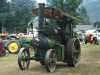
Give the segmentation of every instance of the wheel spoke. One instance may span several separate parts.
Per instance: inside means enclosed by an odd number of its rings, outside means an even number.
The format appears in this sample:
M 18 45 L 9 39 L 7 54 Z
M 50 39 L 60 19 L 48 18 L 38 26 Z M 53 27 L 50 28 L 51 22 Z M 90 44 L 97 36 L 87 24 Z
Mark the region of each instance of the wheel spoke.
M 50 72 L 54 72 L 56 68 L 56 54 L 51 50 L 47 52 L 48 57 L 46 61 L 47 62 L 46 66 L 48 71 Z
M 25 61 L 22 62 L 23 68 L 25 68 Z

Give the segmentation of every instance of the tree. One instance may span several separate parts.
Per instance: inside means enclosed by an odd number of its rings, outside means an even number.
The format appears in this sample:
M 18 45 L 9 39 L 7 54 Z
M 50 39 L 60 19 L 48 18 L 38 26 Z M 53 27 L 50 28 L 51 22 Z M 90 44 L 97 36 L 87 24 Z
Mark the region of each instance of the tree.
M 27 24 L 32 16 L 32 12 L 31 14 L 33 7 L 34 9 L 35 3 L 35 1 L 33 0 L 34 1 L 30 0 L 12 0 L 12 1 L 10 5 L 10 16 L 7 18 L 10 18 L 10 21 L 9 26 L 10 24 L 13 29 L 13 31 L 16 30 L 19 32 L 26 32 L 25 29 L 27 28 Z M 22 28 L 23 26 L 23 30 Z M 8 20 L 8 22 L 9 22 L 9 21 Z
M 100 22 L 98 21 L 97 20 L 94 24 L 95 27 L 100 28 Z
M 50 6 L 62 9 L 63 7 L 63 1 L 65 0 L 47 0 L 49 6 Z
M 82 5 L 79 10 L 79 13 L 82 19 L 82 24 L 89 25 L 90 24 L 89 15 L 88 17 L 87 12 L 86 10 Z
M 0 0 L 0 32 L 5 31 L 4 29 L 6 25 L 5 23 L 7 19 L 7 17 L 9 13 L 9 3 L 6 2 L 6 0 Z
M 8 10 L 8 2 L 7 4 L 6 0 L 0 0 L 0 13 L 3 12 L 7 12 Z

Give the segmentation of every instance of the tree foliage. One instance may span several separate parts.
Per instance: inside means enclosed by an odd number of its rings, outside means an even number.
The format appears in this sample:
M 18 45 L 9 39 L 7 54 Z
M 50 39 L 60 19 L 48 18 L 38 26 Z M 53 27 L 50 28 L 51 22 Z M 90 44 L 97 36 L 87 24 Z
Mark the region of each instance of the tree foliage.
M 6 22 L 7 18 L 8 14 L 9 15 L 8 11 L 9 13 L 9 3 L 6 2 L 6 0 L 0 0 L 0 32 L 4 30 L 2 29 Z
M 94 24 L 95 27 L 100 28 L 100 22 L 98 21 L 97 20 Z
M 13 0 L 9 3 L 6 2 L 6 0 L 5 1 L 4 3 L 7 3 L 5 4 L 4 5 L 4 6 L 2 6 L 3 11 L 5 6 L 6 7 L 7 7 L 7 10 L 5 12 L 8 14 L 1 15 L 4 17 L 1 19 L 0 20 L 1 21 L 3 22 L 3 20 L 5 24 L 2 26 L 6 27 L 7 31 L 12 32 L 16 31 L 19 32 L 25 32 L 26 28 L 27 28 L 27 24 L 31 17 L 32 17 L 32 13 L 30 12 L 32 12 L 32 8 L 36 7 L 35 6 L 35 1 L 33 0 Z M 8 15 L 5 17 L 3 16 Z M 8 6 L 9 4 L 9 8 Z M 4 11 L 3 12 L 4 14 Z
M 7 31 L 12 32 L 16 31 L 19 32 L 25 32 L 25 31 L 27 27 L 27 25 L 32 16 L 32 8 L 34 8 L 36 3 L 35 1 L 37 0 L 13 0 L 10 2 L 6 2 L 6 0 L 0 0 L 0 26 L 4 25 L 2 26 L 6 27 Z M 52 7 L 59 8 L 66 12 L 66 13 L 70 13 L 72 15 L 76 17 L 80 15 L 77 13 L 77 9 L 80 4 L 82 1 L 83 0 L 47 0 L 48 5 Z
M 79 13 L 80 14 L 82 21 L 81 22 L 82 24 L 89 25 L 90 23 L 89 17 L 85 8 L 82 6 L 81 8 L 80 6 Z

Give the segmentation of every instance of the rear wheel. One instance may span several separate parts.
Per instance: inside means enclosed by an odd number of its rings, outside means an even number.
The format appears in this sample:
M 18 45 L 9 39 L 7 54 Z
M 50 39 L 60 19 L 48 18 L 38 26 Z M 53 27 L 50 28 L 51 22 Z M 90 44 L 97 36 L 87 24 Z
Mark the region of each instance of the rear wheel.
M 21 70 L 25 70 L 29 68 L 30 60 L 30 55 L 29 48 L 21 48 L 21 49 L 18 54 L 18 63 L 19 67 Z
M 65 53 L 65 59 L 68 65 L 72 67 L 77 67 L 79 65 L 80 55 L 81 50 L 80 45 L 80 41 L 79 40 L 74 38 L 75 39 L 70 39 L 68 42 L 66 48 L 68 49 L 64 49 L 67 51 L 65 51 L 66 55 Z
M 57 62 L 56 54 L 53 49 L 49 49 L 46 54 L 45 59 L 45 66 L 47 71 L 50 72 L 54 72 L 56 69 L 56 60 Z

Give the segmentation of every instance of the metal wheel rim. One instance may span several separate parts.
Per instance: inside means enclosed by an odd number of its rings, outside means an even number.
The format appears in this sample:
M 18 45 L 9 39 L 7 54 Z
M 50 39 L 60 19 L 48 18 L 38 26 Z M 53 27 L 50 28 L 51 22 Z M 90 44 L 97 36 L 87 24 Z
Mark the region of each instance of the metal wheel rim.
M 31 60 L 29 60 L 27 51 L 24 50 L 22 53 L 22 57 L 21 55 L 22 59 L 21 57 L 22 61 L 21 59 L 21 64 L 23 68 L 23 70 L 27 69 L 29 64 L 29 61 Z M 23 57 L 23 55 L 24 55 L 24 56 Z
M 80 43 L 77 43 L 77 41 L 75 41 L 73 47 L 74 51 L 73 49 L 73 58 L 74 62 L 72 63 L 77 64 L 75 63 L 79 64 L 77 63 L 80 59 Z
M 53 52 L 50 56 L 49 60 L 48 61 L 48 67 L 50 71 L 50 72 L 54 72 L 56 68 L 56 56 Z

